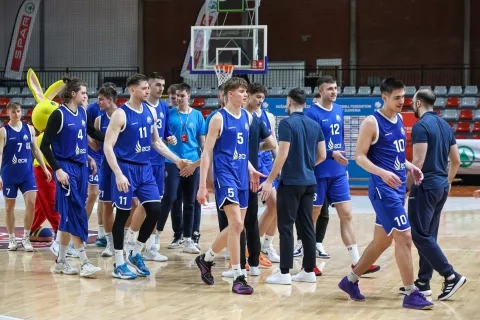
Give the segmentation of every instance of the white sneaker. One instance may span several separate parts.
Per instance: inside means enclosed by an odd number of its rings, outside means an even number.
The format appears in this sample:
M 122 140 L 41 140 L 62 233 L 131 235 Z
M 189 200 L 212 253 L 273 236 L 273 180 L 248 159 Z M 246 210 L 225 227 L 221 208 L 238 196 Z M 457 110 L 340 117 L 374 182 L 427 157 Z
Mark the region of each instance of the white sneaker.
M 50 246 L 50 250 L 57 258 L 59 254 L 59 241 L 58 243 L 55 239 Z
M 302 270 L 297 274 L 291 277 L 293 281 L 301 282 L 316 283 L 316 277 L 314 272 L 305 272 L 305 270 Z
M 292 278 L 290 274 L 291 273 L 286 274 L 282 274 L 279 268 L 273 274 L 266 278 L 266 283 L 274 284 L 291 285 Z
M 85 277 L 93 277 L 96 273 L 101 271 L 101 268 L 95 266 L 88 260 L 83 264 L 82 264 L 80 272 L 80 276 Z
M 192 239 L 186 239 L 184 243 L 184 245 L 183 252 L 188 253 L 195 254 L 199 254 L 200 252 L 200 251 L 195 245 L 195 244 Z
M 234 274 L 233 269 L 230 268 L 229 270 L 222 272 L 222 277 L 229 278 L 234 278 Z M 242 269 L 242 273 L 246 278 L 247 274 L 247 273 L 246 269 Z
M 168 257 L 162 255 L 156 251 L 152 248 L 148 249 L 146 249 L 143 255 L 144 260 L 149 261 L 151 261 L 164 262 L 168 260 Z
M 17 243 L 16 238 L 9 238 L 8 252 L 9 251 L 17 251 Z
M 23 246 L 25 251 L 28 252 L 33 252 L 34 250 L 34 249 L 31 243 L 29 238 L 22 238 L 22 246 Z
M 64 259 L 55 263 L 55 265 L 51 268 L 51 272 L 57 273 L 61 273 L 69 275 L 73 275 L 78 274 L 78 270 L 75 268 L 71 266 Z
M 77 251 L 73 244 L 74 243 L 70 243 L 67 249 L 67 254 L 66 252 L 67 257 L 75 258 L 79 258 L 78 252 Z
M 259 267 L 254 267 L 250 266 L 249 275 L 252 276 L 258 276 L 260 275 L 260 271 Z
M 266 249 L 264 248 L 261 250 L 267 257 L 270 262 L 275 263 L 280 263 L 280 258 L 273 246 L 271 243 Z
M 114 252 L 114 249 L 113 244 L 108 243 L 101 255 L 103 257 L 112 257 Z

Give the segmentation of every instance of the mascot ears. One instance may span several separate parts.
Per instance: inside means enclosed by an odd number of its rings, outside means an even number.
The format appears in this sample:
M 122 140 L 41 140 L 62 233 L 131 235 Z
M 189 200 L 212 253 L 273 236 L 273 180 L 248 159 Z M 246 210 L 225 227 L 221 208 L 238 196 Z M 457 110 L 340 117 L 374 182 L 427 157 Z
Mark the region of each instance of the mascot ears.
M 46 99 L 51 100 L 64 88 L 65 84 L 62 79 L 54 83 L 46 90 L 45 94 L 43 93 L 41 85 L 35 73 L 32 69 L 29 69 L 27 75 L 27 80 L 28 86 L 33 94 L 38 104 Z

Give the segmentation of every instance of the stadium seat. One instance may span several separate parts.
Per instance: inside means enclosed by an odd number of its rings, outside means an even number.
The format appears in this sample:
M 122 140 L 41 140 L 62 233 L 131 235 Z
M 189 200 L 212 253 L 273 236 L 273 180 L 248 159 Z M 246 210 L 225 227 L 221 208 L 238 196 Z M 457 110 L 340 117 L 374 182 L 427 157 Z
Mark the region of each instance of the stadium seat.
M 461 139 L 459 140 L 463 139 L 465 139 L 469 138 L 465 135 L 455 135 L 455 139 L 458 139 L 456 140 Z
M 0 98 L 0 107 L 5 107 L 7 105 L 10 100 L 9 98 Z
M 126 98 L 117 98 L 116 103 L 117 106 L 120 106 L 126 103 L 129 100 Z
M 9 121 L 8 119 L 6 120 L 4 120 L 2 125 L 3 127 L 7 125 Z
M 473 120 L 476 121 L 480 121 L 480 110 L 475 110 L 473 113 Z
M 437 97 L 442 96 L 446 96 L 447 94 L 447 90 L 446 86 L 437 86 L 434 88 L 434 92 Z
M 24 117 L 26 118 L 30 118 L 32 117 L 33 109 L 28 109 L 25 114 Z
M 343 92 L 342 95 L 345 96 L 354 96 L 356 93 L 356 88 L 352 86 L 347 86 L 343 88 Z
M 473 110 L 469 109 L 464 109 L 460 111 L 459 118 L 457 119 L 462 120 L 472 120 L 473 118 Z
M 301 88 L 308 96 L 312 94 L 312 88 L 310 87 L 303 87 Z
M 24 102 L 22 106 L 22 107 L 29 108 L 33 108 L 36 104 L 36 102 L 34 98 L 28 97 L 26 98 L 25 98 Z
M 477 105 L 477 99 L 473 97 L 466 97 L 461 99 L 460 105 L 462 108 L 467 107 L 465 108 L 474 107 Z
M 442 118 L 447 121 L 456 121 L 458 117 L 458 111 L 456 110 L 445 110 L 441 115 Z
M 217 108 L 219 106 L 220 102 L 218 99 L 219 98 L 208 98 L 204 104 L 205 107 L 212 108 Z
M 367 86 L 361 86 L 363 87 L 359 87 L 357 94 L 359 96 L 370 96 L 371 94 L 371 88 Z
M 458 96 L 463 94 L 463 90 L 461 86 L 451 86 L 448 92 L 448 96 Z
M 447 100 L 446 106 L 447 108 L 454 107 L 458 107 L 460 105 L 460 101 L 458 97 L 449 97 Z
M 31 96 L 33 96 L 31 91 L 28 87 L 24 87 L 24 89 L 23 87 L 20 95 L 24 97 Z
M 7 108 L 3 108 L 1 112 L 0 110 L 0 118 L 7 118 L 8 116 L 7 112 Z
M 430 89 L 431 91 L 432 87 L 430 86 L 421 86 L 420 85 L 419 90 L 422 89 Z
M 456 128 L 456 124 L 452 122 L 448 122 L 448 123 L 452 129 L 454 132 Z
M 8 88 L 6 87 L 0 87 L 0 97 L 5 96 L 6 96 L 8 92 Z
M 87 90 L 87 95 L 91 97 L 97 97 L 97 89 L 93 87 L 88 87 Z
M 480 132 L 480 122 L 475 122 L 473 127 L 472 132 Z
M 13 98 L 9 101 L 14 102 L 16 102 L 21 104 L 22 106 L 23 104 L 23 98 L 16 97 L 14 98 Z
M 445 107 L 447 100 L 446 98 L 440 97 L 435 100 L 435 102 L 434 107 L 443 108 Z
M 415 86 L 406 86 L 405 89 L 405 96 L 409 97 L 413 97 L 415 95 L 416 91 L 417 91 Z
M 21 91 L 19 87 L 11 87 L 7 95 L 12 97 L 16 97 L 20 96 Z
M 283 88 L 279 87 L 273 87 L 268 89 L 268 95 L 274 97 L 278 97 L 283 96 L 284 91 Z
M 198 90 L 197 88 L 193 88 L 193 86 L 190 90 L 191 97 L 192 96 L 197 96 L 198 94 Z
M 130 96 L 129 89 L 130 88 L 126 87 L 124 89 L 123 96 L 129 97 Z
M 405 97 L 404 104 L 404 105 L 402 106 L 411 108 L 412 106 L 412 98 L 410 97 Z
M 200 110 L 204 118 L 206 119 L 213 111 L 212 109 L 202 109 Z
M 339 85 L 337 88 L 337 96 L 340 96 L 343 92 L 341 87 Z M 315 89 L 314 90 L 312 93 L 312 96 L 318 91 Z
M 472 139 L 480 139 L 480 135 L 472 135 Z
M 469 122 L 459 122 L 457 123 L 456 132 L 470 132 L 470 127 L 471 127 Z
M 374 88 L 372 94 L 372 96 L 381 96 L 381 92 L 379 87 L 377 86 L 375 87 Z
M 466 86 L 465 88 L 464 95 L 467 96 L 474 96 L 478 94 L 478 90 L 477 86 Z
M 117 93 L 117 98 L 118 96 L 119 95 L 123 95 L 124 89 L 123 87 L 116 87 L 115 89 Z
M 199 88 L 197 91 L 197 96 L 208 97 L 212 95 L 212 90 L 208 88 Z
M 192 102 L 191 107 L 197 108 L 201 108 L 201 107 L 205 106 L 205 99 L 203 98 L 194 98 L 193 103 Z

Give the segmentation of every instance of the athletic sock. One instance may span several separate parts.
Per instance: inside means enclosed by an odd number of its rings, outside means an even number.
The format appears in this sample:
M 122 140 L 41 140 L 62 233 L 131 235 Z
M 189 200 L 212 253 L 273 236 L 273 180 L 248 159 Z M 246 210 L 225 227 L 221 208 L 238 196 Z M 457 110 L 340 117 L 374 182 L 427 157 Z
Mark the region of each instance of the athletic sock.
M 87 255 L 86 254 L 85 249 L 83 246 L 79 248 L 76 248 L 77 252 L 78 252 L 81 264 L 82 265 L 88 261 Z
M 99 225 L 98 228 L 98 238 L 104 238 L 105 236 L 105 232 L 104 225 Z
M 243 275 L 243 272 L 242 274 L 240 264 L 235 264 L 237 265 L 232 265 L 232 270 L 234 275 L 234 279 L 236 279 L 238 277 Z
M 119 266 L 124 264 L 125 262 L 124 260 L 123 249 L 119 250 L 115 250 L 115 259 L 116 267 L 120 267 Z
M 206 262 L 212 262 L 214 259 L 216 255 L 216 253 L 211 249 L 213 248 L 209 248 L 207 252 L 205 254 L 205 258 L 204 258 Z
M 107 245 L 109 244 L 113 244 L 113 236 L 112 232 L 106 232 L 105 235 L 107 241 Z
M 346 247 L 350 255 L 351 259 L 353 265 L 356 265 L 358 262 L 360 258 L 358 250 L 357 244 L 353 244 Z
M 272 243 L 273 243 L 274 237 L 274 236 L 265 235 L 265 239 L 264 239 L 262 247 L 265 248 L 269 248 Z
M 447 277 L 445 278 L 448 280 L 454 280 L 455 278 L 455 274 L 453 274 Z
M 23 238 L 25 239 L 29 239 L 30 237 L 30 230 L 24 229 L 24 233 Z
M 411 292 L 417 289 L 414 284 L 410 284 L 412 285 L 408 285 L 404 286 L 406 294 L 409 295 L 411 294 Z
M 358 281 L 360 277 L 357 275 L 352 271 L 347 275 L 348 280 L 353 283 L 357 282 Z
M 132 251 L 132 256 L 137 256 L 135 255 L 140 254 L 143 248 L 143 247 L 145 244 L 137 240 L 136 239 L 135 244 Z
M 58 256 L 57 261 L 58 262 L 62 260 L 65 260 L 68 246 L 67 246 L 60 244 L 59 247 L 59 252 Z

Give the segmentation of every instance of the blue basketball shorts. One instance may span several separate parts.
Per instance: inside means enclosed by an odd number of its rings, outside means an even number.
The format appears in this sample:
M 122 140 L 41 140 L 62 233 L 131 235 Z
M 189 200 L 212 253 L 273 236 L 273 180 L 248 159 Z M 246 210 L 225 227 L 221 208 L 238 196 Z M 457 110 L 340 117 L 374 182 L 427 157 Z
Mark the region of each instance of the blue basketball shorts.
M 165 172 L 165 165 L 152 165 L 153 176 L 154 176 L 158 189 L 161 198 L 162 197 L 163 197 L 164 192 Z
M 248 206 L 249 190 L 240 190 L 236 187 L 215 187 L 215 193 L 216 201 L 220 210 L 224 211 L 223 206 L 234 203 L 239 204 L 240 209 L 246 209 Z
M 346 202 L 351 200 L 350 191 L 347 175 L 343 175 L 338 177 L 326 178 L 317 178 L 316 192 L 314 196 L 314 206 L 323 206 L 326 197 L 331 206 L 332 206 L 338 203 Z
M 107 161 L 103 160 L 100 166 L 99 171 L 99 201 L 104 202 L 111 202 L 112 200 L 111 196 L 112 192 L 112 182 L 111 175 L 112 177 L 112 171 Z M 116 187 L 114 184 L 113 186 Z
M 405 231 L 411 229 L 410 224 L 404 207 L 405 195 L 401 195 L 394 193 L 390 193 L 385 195 L 381 195 L 376 188 L 369 188 L 369 197 L 376 214 L 376 219 L 375 224 L 383 227 L 387 235 L 391 235 L 394 229 L 398 231 Z
M 125 210 L 130 210 L 132 207 L 132 198 L 137 197 L 141 205 L 146 202 L 160 202 L 160 195 L 153 173 L 151 164 L 134 164 L 118 161 L 118 164 L 124 176 L 126 177 L 130 184 L 128 188 L 128 192 L 123 192 L 119 191 L 116 182 L 116 178 L 114 172 L 111 177 L 112 191 L 112 201 L 115 207 Z
M 20 183 L 15 184 L 5 183 L 7 181 L 4 181 L 3 188 L 3 194 L 5 198 L 12 199 L 16 199 L 17 197 L 17 192 L 19 188 L 22 194 L 24 194 L 28 192 L 35 191 L 37 191 L 36 181 L 32 170 L 32 174 L 29 174 L 25 180 Z

